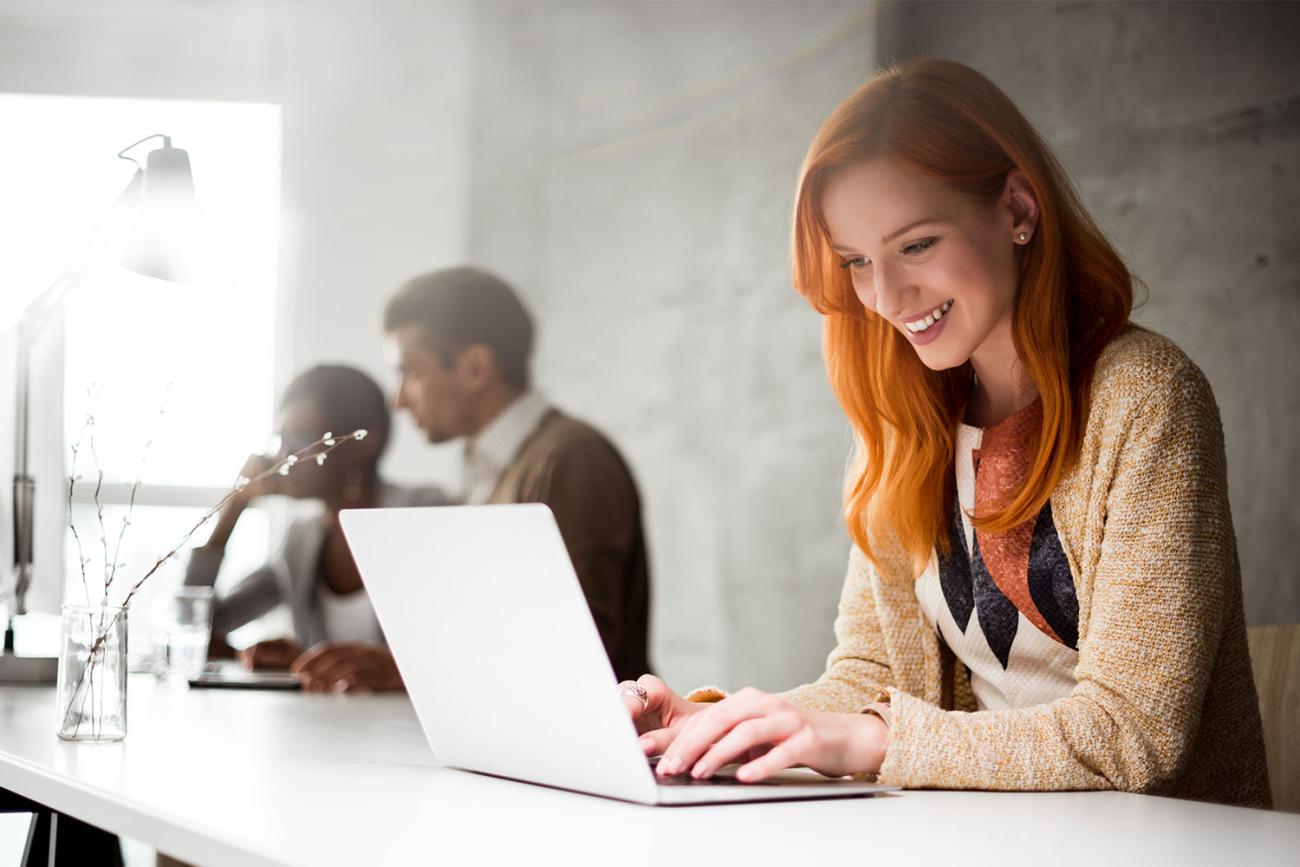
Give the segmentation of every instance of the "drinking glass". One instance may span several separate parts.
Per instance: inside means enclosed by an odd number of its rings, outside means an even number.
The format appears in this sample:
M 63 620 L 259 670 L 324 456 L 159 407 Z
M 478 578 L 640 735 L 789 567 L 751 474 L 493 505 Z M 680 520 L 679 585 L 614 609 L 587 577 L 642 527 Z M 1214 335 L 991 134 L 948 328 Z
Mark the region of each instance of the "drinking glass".
M 197 678 L 202 674 L 206 660 L 210 638 L 213 591 L 211 587 L 182 587 L 164 598 L 158 611 L 154 637 L 153 671 L 158 677 L 191 680 Z

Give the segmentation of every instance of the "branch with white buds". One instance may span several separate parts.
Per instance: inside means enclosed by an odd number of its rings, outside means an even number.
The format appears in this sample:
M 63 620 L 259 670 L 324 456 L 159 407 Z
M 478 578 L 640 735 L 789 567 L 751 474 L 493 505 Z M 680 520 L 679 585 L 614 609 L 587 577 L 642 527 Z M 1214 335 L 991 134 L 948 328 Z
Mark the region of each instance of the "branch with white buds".
M 302 458 L 313 457 L 318 466 L 323 465 L 326 456 L 337 448 L 350 441 L 362 441 L 369 432 L 362 428 L 349 434 L 335 437 L 330 431 L 316 441 L 282 459 L 266 470 L 251 479 L 242 475 L 237 478 L 235 485 L 192 526 L 173 549 L 158 559 L 153 566 L 131 587 L 122 604 L 125 609 L 137 591 L 160 567 L 179 552 L 195 533 L 215 515 L 242 489 L 274 475 L 287 476 Z
M 146 581 L 170 560 L 177 559 L 180 551 L 200 528 L 204 525 L 243 488 L 277 474 L 286 476 L 303 458 L 313 458 L 317 466 L 323 465 L 326 456 L 349 441 L 362 441 L 369 432 L 363 428 L 348 434 L 336 437 L 332 432 L 328 432 L 318 440 L 282 459 L 274 465 L 251 479 L 240 475 L 235 484 L 219 501 L 205 512 L 172 549 L 158 558 L 150 569 L 131 586 L 119 607 L 125 610 Z M 107 639 L 107 627 L 91 647 L 92 653 Z M 70 481 L 70 489 L 75 482 L 75 478 Z M 107 591 L 104 599 L 107 606 Z

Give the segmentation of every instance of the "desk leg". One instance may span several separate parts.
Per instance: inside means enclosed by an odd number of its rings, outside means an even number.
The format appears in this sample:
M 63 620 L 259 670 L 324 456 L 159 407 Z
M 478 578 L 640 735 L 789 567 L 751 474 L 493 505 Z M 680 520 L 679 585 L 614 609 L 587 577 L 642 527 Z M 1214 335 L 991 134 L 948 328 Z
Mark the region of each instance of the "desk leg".
M 0 812 L 31 812 L 36 817 L 29 835 L 22 867 L 123 867 L 121 848 L 117 836 L 69 816 L 61 815 L 38 803 L 0 787 Z

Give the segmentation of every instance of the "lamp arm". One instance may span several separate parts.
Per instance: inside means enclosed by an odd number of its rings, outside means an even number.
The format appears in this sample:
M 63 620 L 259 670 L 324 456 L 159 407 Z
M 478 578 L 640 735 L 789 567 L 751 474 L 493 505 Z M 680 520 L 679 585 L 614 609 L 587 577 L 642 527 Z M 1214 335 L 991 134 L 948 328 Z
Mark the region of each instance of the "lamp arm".
M 20 331 L 26 331 L 30 340 L 34 341 L 68 292 L 81 281 L 88 267 L 105 243 L 111 232 L 137 203 L 143 182 L 143 170 L 137 170 L 83 244 L 69 260 L 62 271 L 50 286 L 25 307 L 20 320 Z
M 30 368 L 32 349 L 41 332 L 59 308 L 67 293 L 83 279 L 90 264 L 104 245 L 113 230 L 136 204 L 142 187 L 143 171 L 138 169 L 84 243 L 53 283 L 24 309 L 16 329 L 15 448 L 12 512 L 13 517 L 14 561 L 16 576 L 12 614 L 26 614 L 25 598 L 32 574 L 34 531 L 35 481 L 30 472 L 29 454 Z

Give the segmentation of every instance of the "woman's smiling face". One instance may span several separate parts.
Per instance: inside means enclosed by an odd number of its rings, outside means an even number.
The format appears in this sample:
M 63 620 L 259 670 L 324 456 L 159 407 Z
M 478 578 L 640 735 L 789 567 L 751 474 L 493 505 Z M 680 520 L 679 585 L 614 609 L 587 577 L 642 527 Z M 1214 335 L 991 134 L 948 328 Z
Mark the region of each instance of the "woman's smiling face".
M 930 176 L 899 161 L 883 157 L 843 170 L 829 181 L 820 205 L 833 246 L 851 275 L 857 297 L 865 307 L 886 319 L 908 338 L 924 365 L 937 371 L 965 364 L 995 331 L 1005 329 L 1008 338 L 1019 277 L 1015 246 L 1019 232 L 1031 235 L 1036 208 L 1022 173 L 1010 172 L 1001 198 L 992 206 L 975 201 Z

